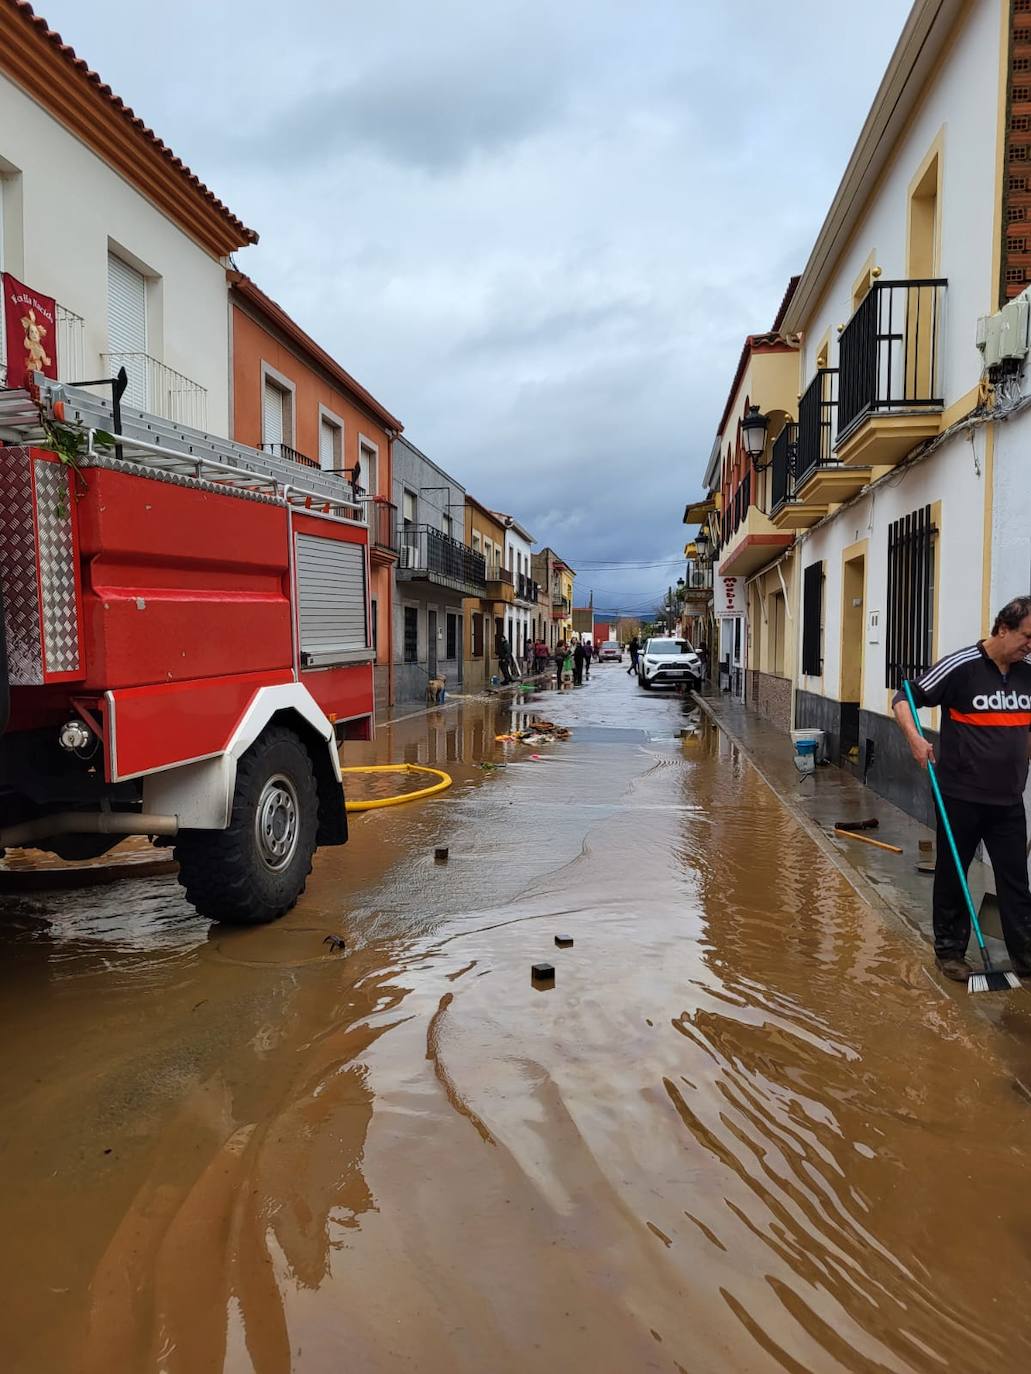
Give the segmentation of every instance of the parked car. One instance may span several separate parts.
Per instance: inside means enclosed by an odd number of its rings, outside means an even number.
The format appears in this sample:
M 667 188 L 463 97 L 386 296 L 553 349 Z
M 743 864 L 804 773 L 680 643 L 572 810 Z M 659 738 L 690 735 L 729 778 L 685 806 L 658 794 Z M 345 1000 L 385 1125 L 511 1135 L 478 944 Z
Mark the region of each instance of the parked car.
M 622 650 L 619 642 L 613 640 L 603 641 L 598 651 L 598 657 L 599 661 L 614 661 L 622 663 Z
M 697 689 L 702 679 L 702 663 L 690 643 L 686 640 L 664 637 L 647 639 L 640 658 L 638 675 L 641 687 L 647 689 L 657 686 L 675 686 L 684 685 L 693 690 Z

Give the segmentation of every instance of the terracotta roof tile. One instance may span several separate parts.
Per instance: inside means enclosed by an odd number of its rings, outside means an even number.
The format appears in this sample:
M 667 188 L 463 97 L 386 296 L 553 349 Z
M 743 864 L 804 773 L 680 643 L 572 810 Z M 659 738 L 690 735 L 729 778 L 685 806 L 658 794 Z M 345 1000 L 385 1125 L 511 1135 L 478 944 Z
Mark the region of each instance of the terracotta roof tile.
M 233 229 L 239 236 L 242 245 L 259 241 L 257 233 L 245 225 L 196 175 L 112 89 L 47 23 L 43 16 L 37 15 L 27 0 L 1 0 L 38 33 L 76 74 L 78 79 L 85 80 L 106 100 L 139 135 L 147 141 L 178 174 L 184 178 Z

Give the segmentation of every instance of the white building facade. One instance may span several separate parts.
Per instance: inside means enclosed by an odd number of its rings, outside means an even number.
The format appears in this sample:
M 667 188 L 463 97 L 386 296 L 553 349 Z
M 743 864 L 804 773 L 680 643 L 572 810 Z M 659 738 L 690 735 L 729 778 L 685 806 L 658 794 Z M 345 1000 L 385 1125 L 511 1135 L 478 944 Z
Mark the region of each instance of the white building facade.
M 504 567 L 511 575 L 513 590 L 513 602 L 506 612 L 506 632 L 514 654 L 523 668 L 532 655 L 528 648 L 535 633 L 538 615 L 537 596 L 537 584 L 532 575 L 532 556 L 533 536 L 513 517 L 495 511 L 496 517 L 505 528 Z
M 130 380 L 124 403 L 225 436 L 230 434 L 229 319 L 225 270 L 231 253 L 257 238 L 148 130 L 34 16 L 11 4 L 0 8 L 0 269 L 57 302 L 56 352 L 60 380 L 74 381 L 110 376 L 124 365 Z M 1 343 L 0 366 L 6 374 L 7 349 L 22 344 L 16 339 Z
M 999 187 L 998 178 L 1000 38 L 1010 6 L 993 1 L 974 6 L 915 4 L 843 180 L 784 318 L 784 332 L 800 336 L 798 443 L 789 504 L 814 506 L 820 518 L 796 534 L 798 656 L 794 724 L 825 729 L 833 757 L 856 768 L 871 785 L 914 812 L 930 813 L 923 779 L 912 768 L 890 710 L 898 686 L 947 652 L 987 633 L 992 597 L 986 536 L 992 505 L 992 477 L 984 456 L 988 427 L 977 423 L 983 368 L 975 342 L 979 317 L 994 308 L 998 284 Z M 1026 575 L 1003 598 L 1028 589 Z M 1031 515 L 1031 493 L 1024 492 L 1023 510 Z M 936 713 L 927 713 L 926 726 L 937 726 Z
M 707 496 L 684 512 L 706 520 L 715 545 L 714 590 L 725 575 L 745 577 L 744 701 L 781 727 L 818 727 L 826 733 L 830 756 L 913 814 L 930 819 L 930 797 L 892 717 L 891 700 L 901 684 L 947 652 L 985 636 L 998 606 L 1031 588 L 1031 489 L 1026 476 L 1031 410 L 1023 411 L 1028 310 L 1017 322 L 1015 356 L 989 370 L 981 320 L 1031 284 L 1031 35 L 1023 7 L 1006 0 L 916 0 L 802 274 L 791 283 L 770 335 L 751 337 L 751 371 L 737 374 L 738 395 L 720 423 L 721 460 L 706 473 Z M 742 456 L 741 427 L 751 403 L 767 413 L 768 441 L 757 457 Z M 789 387 L 759 350 L 774 346 L 795 350 L 798 382 Z M 726 616 L 717 660 L 734 668 L 733 625 Z M 925 728 L 937 729 L 937 712 L 925 712 Z

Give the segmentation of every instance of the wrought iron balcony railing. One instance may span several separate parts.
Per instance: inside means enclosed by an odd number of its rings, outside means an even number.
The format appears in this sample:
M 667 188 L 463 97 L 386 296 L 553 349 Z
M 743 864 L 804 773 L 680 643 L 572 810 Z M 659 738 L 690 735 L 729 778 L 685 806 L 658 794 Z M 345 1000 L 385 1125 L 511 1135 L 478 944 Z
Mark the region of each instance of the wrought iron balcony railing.
M 839 466 L 833 450 L 834 413 L 837 405 L 838 370 L 822 368 L 818 370 L 800 399 L 797 432 L 797 449 L 795 467 L 795 484 L 798 488 L 820 467 Z
M 747 472 L 729 500 L 723 530 L 722 545 L 725 547 L 744 519 L 751 503 L 751 473 Z
M 786 503 L 795 499 L 797 438 L 798 425 L 792 422 L 787 422 L 773 443 L 771 466 L 771 515 Z
M 400 532 L 400 555 L 396 576 L 403 580 L 425 580 L 441 584 L 468 595 L 482 595 L 486 588 L 487 574 L 485 557 L 452 537 L 431 526 L 408 526 Z
M 112 352 L 103 354 L 104 375 L 115 376 L 121 366 L 125 368 L 130 381 L 124 397 L 126 404 L 174 422 L 200 429 L 206 429 L 206 388 L 143 352 Z
M 261 445 L 262 450 L 302 466 L 312 468 L 320 468 L 320 463 L 302 452 L 285 443 L 279 442 L 268 442 Z
M 923 279 L 875 282 L 843 330 L 839 343 L 838 447 L 868 416 L 943 408 L 940 339 L 946 279 Z

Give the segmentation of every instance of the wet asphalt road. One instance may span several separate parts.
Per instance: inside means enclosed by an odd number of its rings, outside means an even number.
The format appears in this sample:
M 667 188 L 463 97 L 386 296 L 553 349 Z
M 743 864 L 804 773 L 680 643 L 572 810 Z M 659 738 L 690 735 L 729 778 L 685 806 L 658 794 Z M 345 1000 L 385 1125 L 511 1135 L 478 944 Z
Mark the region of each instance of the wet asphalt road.
M 447 768 L 455 785 L 439 797 L 354 818 L 350 845 L 321 853 L 303 901 L 275 927 L 224 931 L 194 917 L 169 875 L 80 891 L 0 898 L 4 1118 L 0 1138 L 0 1368 L 11 1374 L 240 1371 L 632 1372 L 1025 1370 L 1031 1366 L 1031 1199 L 1027 1198 L 1029 1105 L 1013 1086 L 1012 1044 L 926 975 L 926 949 L 867 910 L 744 761 L 675 696 L 642 693 L 617 666 L 603 666 L 586 688 L 526 704 L 574 733 L 569 741 L 530 748 L 495 741 L 514 719 L 497 701 L 476 701 L 384 728 L 372 746 L 349 746 L 345 763 L 404 760 Z M 554 987 L 533 987 L 529 966 L 544 958 L 557 966 Z M 329 933 L 347 941 L 343 955 L 323 943 Z

